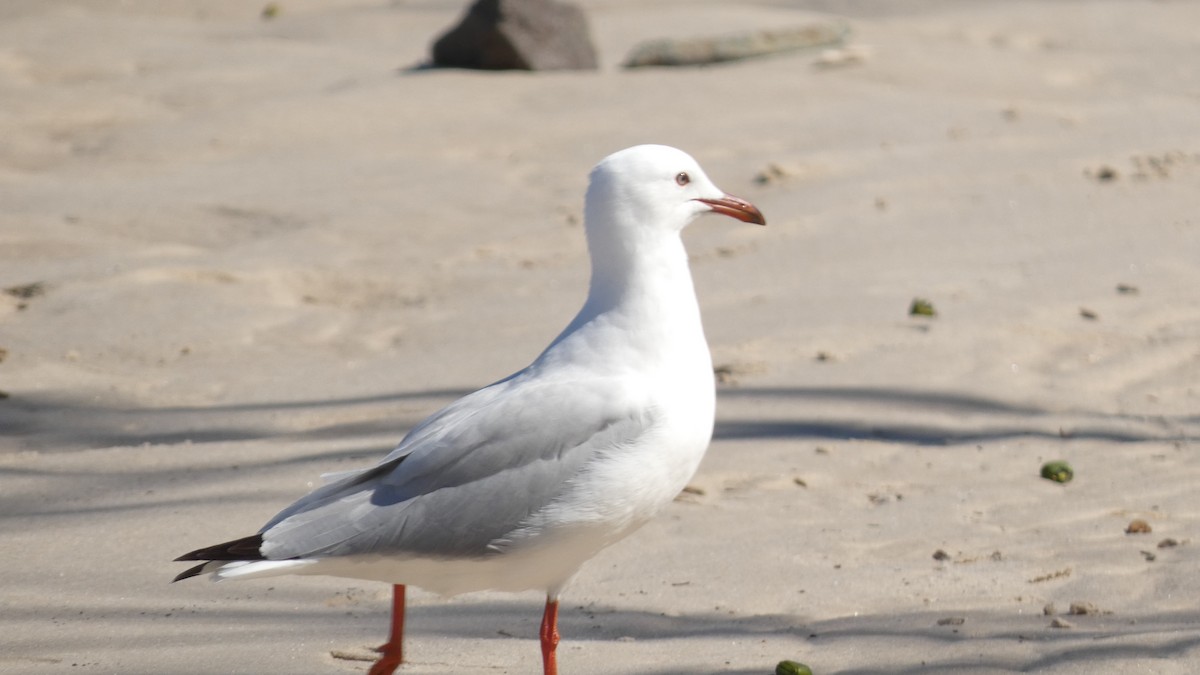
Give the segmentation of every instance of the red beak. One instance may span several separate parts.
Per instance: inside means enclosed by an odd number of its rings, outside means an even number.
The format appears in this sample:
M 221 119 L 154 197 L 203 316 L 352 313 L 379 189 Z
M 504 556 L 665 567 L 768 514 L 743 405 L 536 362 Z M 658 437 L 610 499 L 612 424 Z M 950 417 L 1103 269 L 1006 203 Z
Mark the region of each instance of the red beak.
M 759 209 L 744 199 L 730 195 L 725 195 L 718 199 L 700 199 L 696 200 L 708 205 L 715 213 L 732 217 L 744 222 L 766 225 L 765 218 Z

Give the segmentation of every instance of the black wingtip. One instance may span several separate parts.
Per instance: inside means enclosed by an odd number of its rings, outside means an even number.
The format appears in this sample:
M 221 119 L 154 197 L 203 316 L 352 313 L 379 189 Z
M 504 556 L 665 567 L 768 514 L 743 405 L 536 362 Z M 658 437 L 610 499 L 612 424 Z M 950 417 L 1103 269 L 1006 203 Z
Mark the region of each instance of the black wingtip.
M 190 568 L 176 576 L 172 581 L 173 583 L 197 576 L 203 573 L 204 569 L 209 563 L 205 562 Z
M 175 561 L 208 561 L 221 560 L 234 561 L 261 560 L 265 559 L 260 550 L 262 543 L 262 534 L 256 534 L 251 536 L 227 542 L 189 552 L 175 559 Z
M 181 573 L 173 579 L 172 583 L 176 582 L 203 574 L 209 563 L 213 561 L 249 561 L 265 559 L 261 552 L 262 534 L 256 534 L 251 536 L 196 550 L 185 554 L 175 559 L 176 562 L 183 561 L 204 561 L 199 564 Z

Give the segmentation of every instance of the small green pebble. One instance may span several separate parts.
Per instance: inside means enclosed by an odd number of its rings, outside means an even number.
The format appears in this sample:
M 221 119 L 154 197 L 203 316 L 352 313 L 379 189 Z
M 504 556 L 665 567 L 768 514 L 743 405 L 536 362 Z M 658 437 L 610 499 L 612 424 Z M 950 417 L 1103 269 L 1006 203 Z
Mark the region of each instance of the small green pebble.
M 909 311 L 909 316 L 919 316 L 932 317 L 936 316 L 936 310 L 931 302 L 922 298 L 914 298 L 910 306 Z
M 1073 471 L 1069 464 L 1063 461 L 1052 461 L 1044 464 L 1041 468 L 1041 477 L 1059 483 L 1066 483 L 1071 481 L 1073 477 Z
M 813 675 L 812 670 L 806 665 L 798 662 L 785 660 L 778 663 L 775 669 L 775 675 Z

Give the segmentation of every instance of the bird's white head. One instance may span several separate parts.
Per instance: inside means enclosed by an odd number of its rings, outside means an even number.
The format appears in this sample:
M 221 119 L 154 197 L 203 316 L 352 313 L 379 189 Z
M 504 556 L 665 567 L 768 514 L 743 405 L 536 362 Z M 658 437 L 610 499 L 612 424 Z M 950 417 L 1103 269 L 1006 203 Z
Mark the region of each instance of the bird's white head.
M 585 201 L 585 224 L 592 269 L 588 298 L 580 312 L 547 353 L 598 317 L 617 310 L 640 317 L 635 323 L 647 354 L 672 343 L 668 336 L 687 334 L 689 326 L 694 328 L 694 355 L 703 354 L 699 361 L 708 360 L 686 253 L 680 235 L 682 230 L 699 215 L 714 212 L 746 222 L 766 224 L 762 213 L 747 201 L 727 194 L 715 186 L 693 157 L 677 149 L 660 145 L 640 145 L 611 154 L 593 168 Z M 618 341 L 630 345 L 634 334 L 622 334 Z M 609 327 L 627 325 L 621 320 L 596 324 Z M 586 338 L 581 342 L 591 349 L 593 344 Z
M 603 159 L 592 171 L 585 201 L 585 221 L 592 272 L 589 299 L 577 321 L 582 321 L 634 297 L 651 297 L 670 287 L 678 290 L 677 299 L 687 297 L 687 304 L 695 305 L 687 258 L 680 235 L 681 231 L 700 214 L 714 212 L 747 222 L 766 224 L 761 212 L 747 201 L 727 194 L 715 186 L 692 157 L 677 149 L 660 145 L 640 145 L 617 152 Z
M 675 148 L 661 145 L 639 145 L 619 151 L 603 159 L 592 171 L 585 206 L 589 229 L 596 227 L 621 230 L 630 228 L 666 230 L 677 233 L 698 216 L 710 212 L 730 216 L 742 221 L 765 225 L 765 220 L 761 212 L 749 202 L 725 193 L 714 185 L 696 161 L 688 154 Z

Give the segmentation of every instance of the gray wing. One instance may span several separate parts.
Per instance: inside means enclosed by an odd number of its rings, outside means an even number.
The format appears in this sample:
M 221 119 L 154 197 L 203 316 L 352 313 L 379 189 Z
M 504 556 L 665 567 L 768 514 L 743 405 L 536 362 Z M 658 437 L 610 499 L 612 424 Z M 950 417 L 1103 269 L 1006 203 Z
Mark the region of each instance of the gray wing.
M 466 396 L 419 424 L 379 465 L 316 490 L 279 514 L 263 530 L 263 553 L 270 559 L 404 553 L 436 557 L 477 557 L 489 554 L 493 542 L 500 541 L 560 494 L 587 463 L 611 448 L 626 447 L 654 424 L 648 408 L 630 403 L 628 389 L 609 379 L 545 381 L 515 376 Z

